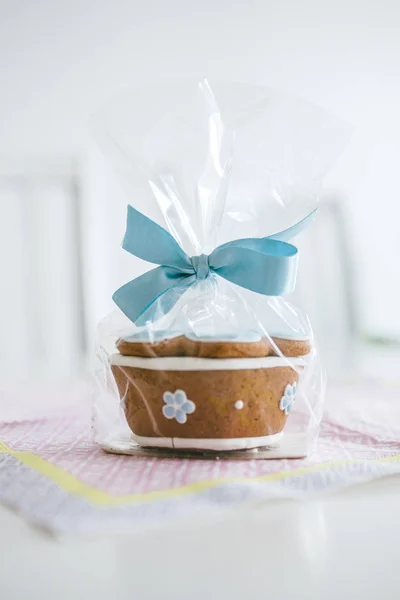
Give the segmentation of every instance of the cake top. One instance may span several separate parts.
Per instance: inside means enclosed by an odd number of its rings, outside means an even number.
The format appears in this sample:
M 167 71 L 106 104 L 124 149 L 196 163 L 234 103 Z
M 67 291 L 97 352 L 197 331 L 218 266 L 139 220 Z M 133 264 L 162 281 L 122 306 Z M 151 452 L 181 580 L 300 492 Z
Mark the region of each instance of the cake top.
M 120 337 L 117 341 L 116 346 L 120 353 L 127 356 L 152 357 L 185 356 L 208 358 L 252 358 L 272 356 L 281 356 L 294 357 L 307 355 L 311 349 L 311 342 L 307 339 L 287 339 L 275 337 L 267 338 L 255 331 L 250 330 L 239 334 L 234 333 L 220 334 L 218 336 L 205 333 L 197 336 L 194 332 L 184 334 L 176 331 L 156 331 L 142 330 Z

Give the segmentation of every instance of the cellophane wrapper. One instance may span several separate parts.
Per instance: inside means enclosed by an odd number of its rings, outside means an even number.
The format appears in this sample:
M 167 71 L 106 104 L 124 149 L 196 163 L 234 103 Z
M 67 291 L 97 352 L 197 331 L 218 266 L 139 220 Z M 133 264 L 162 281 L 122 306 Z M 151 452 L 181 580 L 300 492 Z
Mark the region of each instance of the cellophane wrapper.
M 98 324 L 93 417 L 95 440 L 107 450 L 134 453 L 137 444 L 148 447 L 217 452 L 267 447 L 266 457 L 304 456 L 315 441 L 323 412 L 324 376 L 309 318 L 285 298 L 259 295 L 213 274 L 190 287 L 166 314 L 159 299 L 152 307 L 152 318 L 139 328 L 117 309 Z M 316 208 L 322 181 L 342 151 L 350 135 L 347 125 L 314 105 L 274 89 L 234 83 L 214 83 L 205 80 L 194 82 L 170 82 L 124 92 L 115 97 L 94 117 L 96 135 L 129 195 L 127 201 L 166 229 L 190 257 L 210 253 L 216 246 L 237 238 L 266 237 L 294 225 Z M 124 340 L 145 352 L 143 357 L 126 357 L 118 367 L 117 340 Z M 142 262 L 132 256 L 132 273 L 136 273 L 134 264 Z

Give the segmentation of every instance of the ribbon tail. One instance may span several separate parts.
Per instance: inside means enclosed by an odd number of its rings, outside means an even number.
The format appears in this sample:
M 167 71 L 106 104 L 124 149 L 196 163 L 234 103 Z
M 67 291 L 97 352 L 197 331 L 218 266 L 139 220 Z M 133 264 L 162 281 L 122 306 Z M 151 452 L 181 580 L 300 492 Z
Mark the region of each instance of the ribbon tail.
M 182 295 L 192 284 L 196 279 L 195 275 L 188 276 L 176 269 L 160 266 L 140 276 L 124 285 L 113 294 L 113 300 L 123 313 L 133 322 L 138 325 L 143 324 L 148 320 L 154 320 L 159 318 L 170 311 Z
M 298 222 L 293 225 L 287 229 L 269 236 L 268 235 L 268 239 L 276 240 L 285 242 L 293 238 L 299 234 L 304 229 L 309 226 L 311 222 L 315 219 L 318 209 L 316 208 Z
M 279 241 L 266 238 L 255 240 L 238 240 L 238 246 L 228 245 L 217 248 L 210 257 L 210 268 L 220 276 L 242 287 L 267 296 L 279 296 L 294 290 L 297 273 L 298 251 L 293 245 Z

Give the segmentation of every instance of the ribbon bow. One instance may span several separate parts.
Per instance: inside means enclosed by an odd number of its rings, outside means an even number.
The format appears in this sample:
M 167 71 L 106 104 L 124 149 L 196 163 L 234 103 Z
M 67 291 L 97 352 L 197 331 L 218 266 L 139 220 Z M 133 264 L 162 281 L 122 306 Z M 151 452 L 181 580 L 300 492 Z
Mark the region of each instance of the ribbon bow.
M 293 291 L 295 284 L 297 272 L 298 249 L 285 241 L 297 235 L 315 216 L 316 209 L 303 219 L 288 229 L 264 238 L 248 238 L 235 240 L 219 246 L 209 254 L 189 257 L 167 231 L 150 219 L 128 204 L 127 227 L 122 247 L 133 255 L 160 266 L 134 279 L 117 290 L 113 296 L 113 300 L 122 311 L 132 322 L 136 322 L 163 295 L 163 314 L 167 314 L 185 291 L 197 280 L 205 280 L 212 272 L 242 287 L 267 296 L 277 296 Z M 170 289 L 174 289 L 174 294 L 165 294 Z

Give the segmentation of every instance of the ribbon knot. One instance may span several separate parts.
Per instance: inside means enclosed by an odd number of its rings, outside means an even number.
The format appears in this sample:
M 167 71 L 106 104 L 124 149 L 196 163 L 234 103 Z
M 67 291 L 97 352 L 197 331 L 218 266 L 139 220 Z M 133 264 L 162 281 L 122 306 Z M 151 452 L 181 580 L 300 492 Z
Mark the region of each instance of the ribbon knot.
M 208 255 L 203 254 L 191 257 L 191 262 L 196 274 L 197 280 L 203 280 L 207 278 L 210 272 L 209 259 Z
M 113 296 L 113 300 L 129 319 L 138 325 L 154 320 L 169 312 L 181 296 L 197 280 L 205 280 L 211 272 L 235 284 L 254 292 L 268 296 L 278 296 L 293 291 L 296 279 L 298 252 L 297 248 L 286 241 L 299 233 L 315 216 L 316 209 L 290 228 L 264 238 L 249 238 L 234 240 L 216 247 L 211 254 L 189 257 L 167 231 L 131 206 L 128 206 L 127 228 L 123 242 L 123 248 L 135 256 L 159 266 L 129 282 L 117 290 Z

